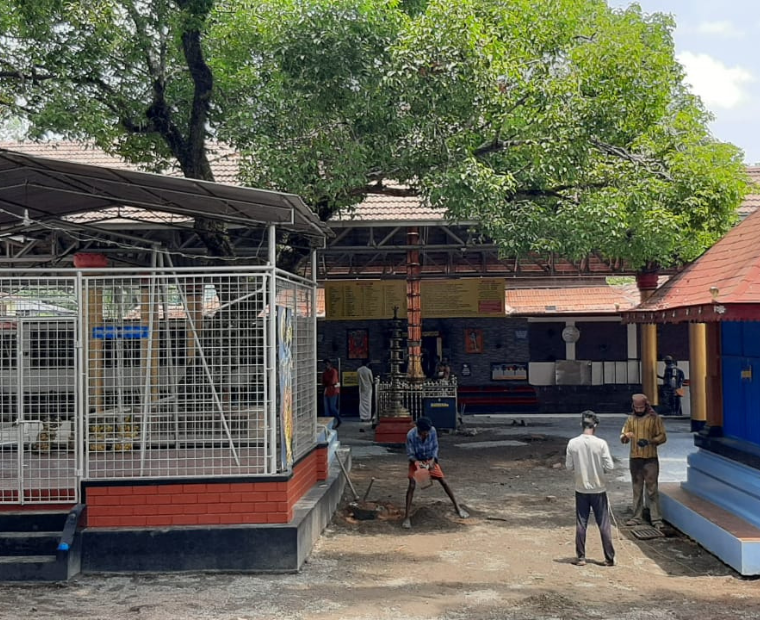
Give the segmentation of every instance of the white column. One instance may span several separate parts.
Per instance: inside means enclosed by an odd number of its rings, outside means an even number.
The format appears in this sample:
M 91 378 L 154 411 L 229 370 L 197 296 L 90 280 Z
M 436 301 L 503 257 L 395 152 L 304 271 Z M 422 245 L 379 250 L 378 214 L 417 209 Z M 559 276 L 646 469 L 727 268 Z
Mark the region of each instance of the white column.
M 576 342 L 566 342 L 566 360 L 576 360 Z M 566 327 L 575 326 L 576 321 L 573 319 L 567 319 L 566 322 Z
M 277 292 L 276 269 L 276 230 L 274 225 L 270 224 L 267 228 L 268 236 L 269 297 L 268 301 L 269 311 L 267 317 L 268 321 L 267 328 L 268 339 L 267 356 L 267 367 L 268 389 L 267 400 L 269 435 L 268 473 L 273 474 L 277 472 L 277 447 L 278 443 L 277 432 L 277 387 L 276 364 L 277 331 L 276 298 Z

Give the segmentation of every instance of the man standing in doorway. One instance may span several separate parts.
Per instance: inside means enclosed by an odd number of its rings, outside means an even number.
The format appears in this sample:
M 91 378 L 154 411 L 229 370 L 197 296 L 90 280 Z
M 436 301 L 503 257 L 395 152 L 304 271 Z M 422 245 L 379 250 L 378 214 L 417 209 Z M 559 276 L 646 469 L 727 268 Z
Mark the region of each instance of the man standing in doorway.
M 681 404 L 681 400 L 685 378 L 684 372 L 678 366 L 677 361 L 672 358 L 673 357 L 668 355 L 663 358 L 665 366 L 662 378 L 663 382 L 661 391 L 662 395 L 662 402 L 668 409 L 668 411 L 659 410 L 663 413 L 669 413 L 672 415 L 682 415 Z
M 607 442 L 595 436 L 596 429 L 599 423 L 598 417 L 591 411 L 584 411 L 581 418 L 582 434 L 569 441 L 566 456 L 566 468 L 575 473 L 576 527 L 576 565 L 585 567 L 586 561 L 585 548 L 588 520 L 592 510 L 600 530 L 606 566 L 613 566 L 615 553 L 612 541 L 609 505 L 606 490 L 605 474 L 613 471 L 614 465 Z
M 369 360 L 364 360 L 357 371 L 359 395 L 359 414 L 361 422 L 368 423 L 372 422 L 372 406 L 373 384 L 373 374 L 369 366 Z
M 339 427 L 342 422 L 339 411 L 338 401 L 340 389 L 338 372 L 330 360 L 324 360 L 325 369 L 322 375 L 322 384 L 324 388 L 324 415 L 327 417 L 335 417 L 335 428 Z
M 630 526 L 641 525 L 644 521 L 644 491 L 646 491 L 651 523 L 656 528 L 660 529 L 663 525 L 660 507 L 658 484 L 659 470 L 658 447 L 667 441 L 665 427 L 661 417 L 652 408 L 645 394 L 634 394 L 632 398 L 633 414 L 629 416 L 621 432 L 621 443 L 631 445 L 630 458 L 630 468 L 633 491 L 633 516 L 625 524 Z
M 465 519 L 469 517 L 469 513 L 460 507 L 451 489 L 445 479 L 442 471 L 438 463 L 438 443 L 437 432 L 430 419 L 426 417 L 420 417 L 416 422 L 415 427 L 408 432 L 406 439 L 406 449 L 409 462 L 408 471 L 408 478 L 409 482 L 406 497 L 405 517 L 401 527 L 411 529 L 411 521 L 410 514 L 414 492 L 416 487 L 416 476 L 419 470 L 427 470 L 430 479 L 438 480 L 451 501 L 457 514 L 460 518 Z

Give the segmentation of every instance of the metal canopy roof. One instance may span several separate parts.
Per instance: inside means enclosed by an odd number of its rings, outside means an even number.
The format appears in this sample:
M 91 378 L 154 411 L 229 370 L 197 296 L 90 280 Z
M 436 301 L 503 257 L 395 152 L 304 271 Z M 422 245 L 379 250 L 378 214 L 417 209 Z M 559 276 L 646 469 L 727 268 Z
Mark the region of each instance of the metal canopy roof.
M 194 217 L 201 217 L 248 225 L 276 224 L 279 228 L 313 237 L 323 238 L 333 234 L 297 195 L 226 185 L 192 179 L 95 166 L 28 155 L 0 148 L 0 229 L 15 227 L 26 220 L 48 221 L 114 206 L 131 206 L 145 209 Z

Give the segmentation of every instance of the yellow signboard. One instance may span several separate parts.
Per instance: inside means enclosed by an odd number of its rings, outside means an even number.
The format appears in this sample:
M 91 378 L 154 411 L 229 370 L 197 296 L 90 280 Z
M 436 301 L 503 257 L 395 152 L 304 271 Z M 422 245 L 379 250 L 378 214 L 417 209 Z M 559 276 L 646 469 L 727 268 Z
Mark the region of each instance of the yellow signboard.
M 495 317 L 504 316 L 505 291 L 504 280 L 499 278 L 487 279 L 475 278 L 473 279 L 441 280 L 427 280 L 421 282 L 421 294 L 422 318 L 489 317 Z
M 394 307 L 399 307 L 398 315 L 400 319 L 406 317 L 406 282 L 398 280 L 392 281 L 329 281 L 325 283 L 325 302 L 326 318 L 334 320 L 356 320 L 389 319 L 393 317 Z
M 473 278 L 471 279 L 427 280 L 421 281 L 421 296 L 422 318 L 495 317 L 504 316 L 504 280 L 499 278 Z M 362 320 L 389 319 L 393 317 L 394 307 L 398 307 L 398 318 L 406 318 L 406 282 L 399 280 L 386 281 L 329 281 L 325 283 L 326 318 L 332 320 Z
M 343 371 L 342 374 L 341 386 L 346 387 L 353 387 L 358 386 L 358 373 L 355 371 Z

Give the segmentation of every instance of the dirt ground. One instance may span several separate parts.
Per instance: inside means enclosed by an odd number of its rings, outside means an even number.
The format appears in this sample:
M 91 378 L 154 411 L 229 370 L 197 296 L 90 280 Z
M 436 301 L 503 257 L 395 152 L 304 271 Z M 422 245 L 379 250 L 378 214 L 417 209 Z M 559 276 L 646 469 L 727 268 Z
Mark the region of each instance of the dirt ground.
M 258 619 L 299 620 L 375 619 L 380 620 L 566 620 L 600 618 L 661 620 L 760 618 L 760 582 L 740 576 L 696 544 L 674 532 L 667 538 L 645 541 L 634 538 L 624 526 L 614 531 L 618 565 L 605 568 L 597 528 L 590 526 L 586 567 L 574 567 L 574 517 L 572 481 L 562 466 L 567 439 L 551 435 L 551 425 L 532 422 L 523 430 L 486 420 L 468 423 L 470 435 L 459 434 L 441 435 L 441 464 L 455 493 L 473 516 L 459 520 L 438 484 L 417 494 L 411 532 L 400 528 L 407 459 L 402 452 L 370 447 L 354 423 L 340 428 L 344 442 L 357 441 L 352 478 L 361 495 L 375 477 L 368 499 L 387 507 L 376 520 L 358 521 L 350 515 L 350 493 L 300 574 L 278 575 L 202 574 L 121 576 L 83 576 L 69 583 L 57 585 L 0 586 L 0 618 L 96 618 L 253 620 Z M 630 483 L 613 481 L 609 494 L 617 522 L 624 522 L 630 497 Z M 519 440 L 526 445 L 502 445 L 506 440 Z

